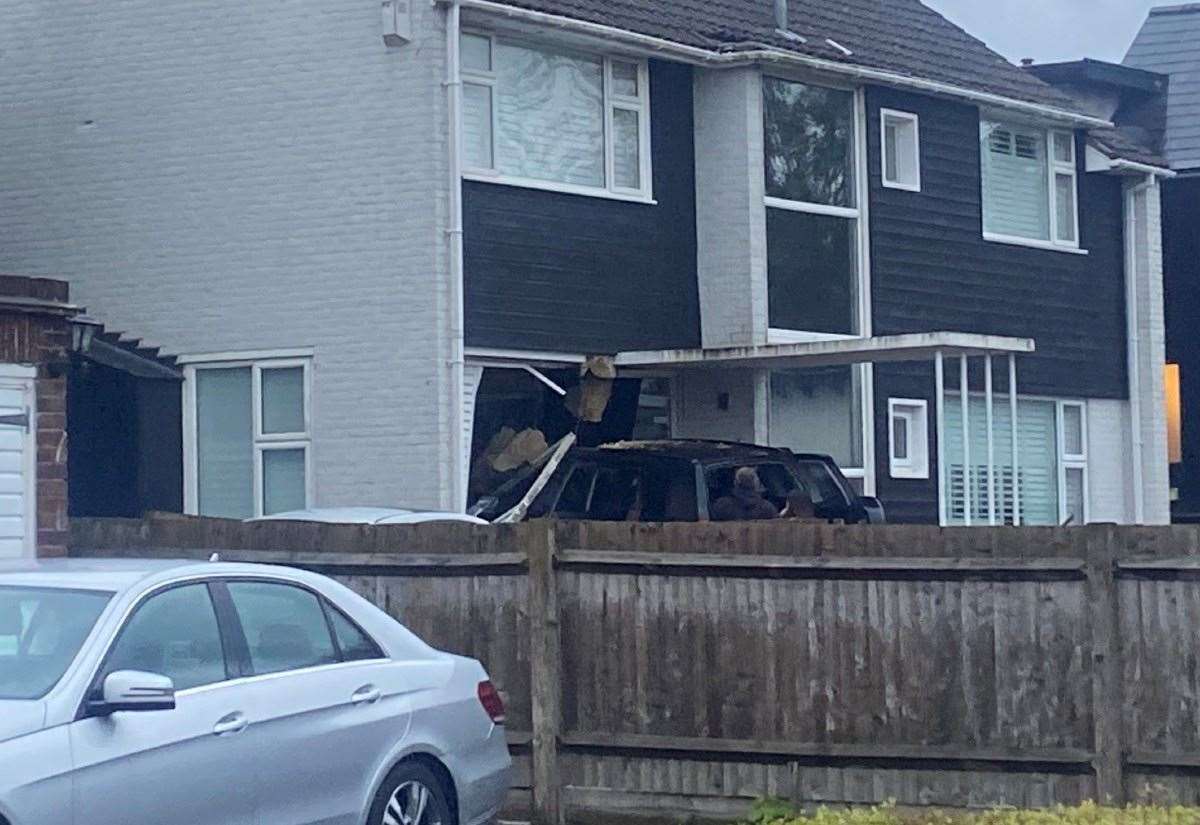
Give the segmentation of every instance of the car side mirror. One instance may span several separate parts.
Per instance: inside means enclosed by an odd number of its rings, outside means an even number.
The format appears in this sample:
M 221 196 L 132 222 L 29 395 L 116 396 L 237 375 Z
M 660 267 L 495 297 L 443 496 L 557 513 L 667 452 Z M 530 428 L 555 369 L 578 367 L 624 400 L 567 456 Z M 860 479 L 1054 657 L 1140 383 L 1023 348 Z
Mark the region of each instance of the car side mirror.
M 93 716 L 108 716 L 118 712 L 145 712 L 174 710 L 176 706 L 174 683 L 170 678 L 163 675 L 139 671 L 126 670 L 111 673 L 104 679 L 100 698 L 89 703 L 89 709 Z
M 859 500 L 867 516 L 867 523 L 872 524 L 882 524 L 886 523 L 886 516 L 883 504 L 878 498 L 863 496 Z

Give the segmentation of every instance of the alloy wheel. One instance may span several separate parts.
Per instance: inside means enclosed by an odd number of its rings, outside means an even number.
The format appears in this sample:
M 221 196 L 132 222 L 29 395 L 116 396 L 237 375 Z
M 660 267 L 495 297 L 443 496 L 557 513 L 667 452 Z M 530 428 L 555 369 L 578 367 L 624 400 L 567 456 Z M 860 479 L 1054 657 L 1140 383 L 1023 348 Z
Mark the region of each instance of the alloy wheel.
M 385 809 L 381 825 L 444 825 L 436 810 L 438 806 L 429 804 L 432 796 L 430 789 L 417 780 L 410 780 L 403 783 L 394 791 Z

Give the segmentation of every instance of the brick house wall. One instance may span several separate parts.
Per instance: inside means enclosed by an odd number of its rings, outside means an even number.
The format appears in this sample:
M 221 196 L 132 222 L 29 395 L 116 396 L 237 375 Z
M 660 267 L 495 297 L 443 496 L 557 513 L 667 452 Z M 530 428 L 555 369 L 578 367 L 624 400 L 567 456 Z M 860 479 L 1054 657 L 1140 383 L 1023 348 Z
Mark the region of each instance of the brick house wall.
M 37 546 L 39 556 L 65 556 L 67 543 L 67 498 L 66 367 L 71 341 L 70 318 L 78 312 L 69 303 L 68 283 L 53 280 L 0 275 L 0 362 L 33 365 L 38 370 L 35 383 L 36 409 L 37 480 L 36 484 Z

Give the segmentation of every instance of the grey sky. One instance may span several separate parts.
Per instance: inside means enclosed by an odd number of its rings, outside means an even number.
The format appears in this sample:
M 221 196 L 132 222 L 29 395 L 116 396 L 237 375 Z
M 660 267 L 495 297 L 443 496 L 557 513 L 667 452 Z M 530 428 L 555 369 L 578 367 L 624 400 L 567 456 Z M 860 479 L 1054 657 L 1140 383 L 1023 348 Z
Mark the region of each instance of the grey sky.
M 1152 6 L 1182 2 L 1175 0 L 989 0 L 922 0 L 986 43 L 992 48 L 1015 62 L 1029 56 L 1040 62 L 1075 60 L 1086 56 L 1116 62 L 1121 60 Z

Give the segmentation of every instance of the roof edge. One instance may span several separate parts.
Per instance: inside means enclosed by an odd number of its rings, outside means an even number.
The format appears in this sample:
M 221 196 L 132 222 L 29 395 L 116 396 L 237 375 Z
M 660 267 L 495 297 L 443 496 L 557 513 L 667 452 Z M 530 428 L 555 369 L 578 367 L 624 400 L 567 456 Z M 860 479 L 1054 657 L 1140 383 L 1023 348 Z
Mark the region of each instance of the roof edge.
M 1200 3 L 1185 3 L 1168 6 L 1161 6 L 1152 8 L 1149 13 L 1150 16 L 1155 16 L 1177 14 L 1200 13 Z
M 613 26 L 513 6 L 493 0 L 432 0 L 437 5 L 453 5 L 613 40 L 668 54 L 693 64 L 715 66 L 739 65 L 757 62 L 774 62 L 795 65 L 924 92 L 961 98 L 985 105 L 1036 115 L 1086 128 L 1106 128 L 1114 126 L 1112 122 L 1083 113 L 937 81 L 859 65 L 852 65 L 791 52 L 766 44 L 745 44 L 751 48 L 739 51 L 710 50 Z

